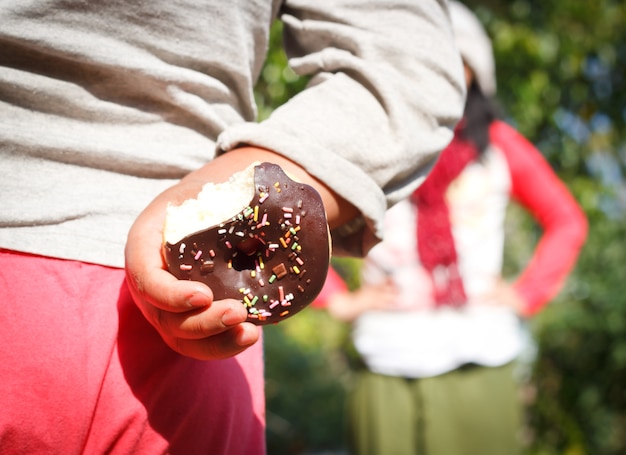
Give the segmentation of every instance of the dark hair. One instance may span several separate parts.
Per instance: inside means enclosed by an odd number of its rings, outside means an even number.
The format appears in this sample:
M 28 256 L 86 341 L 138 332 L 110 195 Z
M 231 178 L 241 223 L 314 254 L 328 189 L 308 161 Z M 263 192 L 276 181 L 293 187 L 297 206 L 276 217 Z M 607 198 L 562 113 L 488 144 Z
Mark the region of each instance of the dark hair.
M 474 80 L 468 90 L 464 113 L 464 125 L 461 133 L 462 137 L 472 142 L 477 148 L 481 156 L 489 145 L 489 127 L 492 122 L 498 118 L 498 113 L 495 104 L 486 96 L 482 92 Z

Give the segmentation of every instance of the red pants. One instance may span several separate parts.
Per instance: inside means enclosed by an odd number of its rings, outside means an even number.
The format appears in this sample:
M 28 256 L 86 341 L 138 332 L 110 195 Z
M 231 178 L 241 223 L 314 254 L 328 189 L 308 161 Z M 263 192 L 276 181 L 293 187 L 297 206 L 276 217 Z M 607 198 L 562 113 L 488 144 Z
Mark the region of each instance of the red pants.
M 46 258 L 0 250 L 0 452 L 4 454 L 44 453 L 49 454 L 159 454 L 265 454 L 262 345 L 261 341 L 237 357 L 221 361 L 198 361 L 177 354 L 168 347 L 135 306 L 126 287 L 123 270 L 76 262 Z

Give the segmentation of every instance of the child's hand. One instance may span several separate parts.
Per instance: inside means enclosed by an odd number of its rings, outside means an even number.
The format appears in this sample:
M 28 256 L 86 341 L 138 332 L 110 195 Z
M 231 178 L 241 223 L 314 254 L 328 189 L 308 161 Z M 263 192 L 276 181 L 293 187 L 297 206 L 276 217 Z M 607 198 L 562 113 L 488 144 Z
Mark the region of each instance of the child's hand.
M 181 354 L 200 359 L 219 359 L 234 356 L 256 342 L 259 337 L 259 329 L 251 323 L 246 322 L 247 313 L 243 305 L 235 300 L 213 301 L 212 291 L 202 283 L 190 281 L 180 281 L 164 269 L 164 263 L 161 255 L 163 239 L 162 233 L 167 204 L 170 200 L 178 203 L 180 198 L 195 197 L 198 188 L 184 181 L 165 192 L 152 202 L 137 219 L 130 231 L 126 247 L 126 266 L 127 282 L 134 300 L 145 317 L 156 329 L 167 344 L 174 350 Z
M 178 280 L 166 270 L 162 254 L 164 222 L 168 203 L 179 204 L 188 199 L 195 198 L 206 182 L 224 182 L 235 172 L 243 170 L 256 161 L 274 162 L 301 181 L 315 187 L 322 197 L 330 225 L 337 225 L 348 220 L 356 214 L 356 209 L 340 198 L 296 164 L 268 150 L 248 147 L 234 150 L 220 156 L 200 169 L 191 173 L 152 201 L 136 220 L 129 233 L 125 252 L 127 282 L 134 300 L 143 314 L 170 347 L 181 354 L 200 359 L 218 359 L 234 356 L 259 340 L 260 328 L 247 321 L 247 310 L 241 302 L 234 300 L 214 301 L 211 289 L 201 282 Z

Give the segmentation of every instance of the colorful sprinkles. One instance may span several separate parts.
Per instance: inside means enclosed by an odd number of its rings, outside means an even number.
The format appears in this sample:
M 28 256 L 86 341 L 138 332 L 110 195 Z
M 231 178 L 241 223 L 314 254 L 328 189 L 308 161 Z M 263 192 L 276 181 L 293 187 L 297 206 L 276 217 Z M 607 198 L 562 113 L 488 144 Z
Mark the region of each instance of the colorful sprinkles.
M 308 223 L 302 223 L 307 215 L 305 202 L 288 190 L 293 182 L 287 180 L 283 182 L 278 181 L 266 186 L 257 184 L 254 198 L 247 207 L 214 230 L 210 242 L 204 237 L 197 236 L 199 242 L 193 243 L 194 236 L 186 237 L 186 243 L 181 242 L 176 248 L 178 260 L 179 277 L 187 276 L 191 279 L 200 279 L 198 275 L 209 277 L 224 267 L 239 272 L 245 272 L 245 280 L 248 284 L 238 290 L 240 301 L 246 307 L 250 320 L 276 322 L 299 311 L 304 306 L 297 299 L 307 298 L 306 291 L 312 281 L 307 274 L 307 260 L 302 241 L 306 234 Z M 296 189 L 305 189 L 305 185 L 296 184 Z M 312 269 L 311 277 L 317 274 Z
M 300 198 L 295 206 L 281 206 L 282 216 L 278 222 L 281 226 L 282 236 L 267 243 L 265 251 L 257 251 L 255 261 L 255 269 L 250 271 L 250 278 L 256 278 L 260 287 L 266 287 L 266 284 L 272 285 L 290 275 L 298 276 L 303 274 L 305 262 L 301 255 L 302 249 L 298 238 L 301 228 L 303 202 Z M 242 303 L 246 306 L 250 318 L 264 320 L 271 317 L 274 309 L 291 306 L 294 299 L 294 293 L 285 293 L 284 285 L 278 285 L 274 291 L 278 294 L 271 297 L 265 292 L 261 296 L 251 294 L 249 289 L 240 289 L 242 296 Z M 235 235 L 257 239 L 263 236 L 263 228 L 270 225 L 267 212 L 262 212 L 261 205 L 272 197 L 268 188 L 260 188 L 256 205 L 245 208 L 241 213 L 241 219 L 248 220 L 247 229 L 235 232 Z M 272 267 L 270 275 L 266 282 L 260 274 L 265 264 L 263 256 L 275 252 L 280 248 L 291 251 L 288 257 L 296 265 L 288 265 L 282 262 Z M 229 249 L 233 248 L 232 242 L 226 239 L 226 234 L 234 234 L 232 225 L 229 229 L 223 228 L 218 230 L 219 234 L 223 236 L 222 242 Z M 258 302 L 269 303 L 266 310 L 261 310 L 256 306 Z M 281 182 L 275 182 L 273 186 L 277 193 L 281 192 Z M 282 318 L 289 314 L 289 310 L 282 310 L 277 315 Z M 300 283 L 296 287 L 299 293 L 303 293 L 305 289 Z M 295 225 L 288 221 L 294 219 Z

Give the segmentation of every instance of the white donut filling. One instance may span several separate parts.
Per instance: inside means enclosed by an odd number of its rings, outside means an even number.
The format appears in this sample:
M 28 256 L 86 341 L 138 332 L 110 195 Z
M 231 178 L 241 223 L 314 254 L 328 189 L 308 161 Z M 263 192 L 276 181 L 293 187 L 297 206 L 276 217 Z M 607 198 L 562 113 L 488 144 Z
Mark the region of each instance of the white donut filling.
M 170 204 L 167 209 L 164 231 L 164 241 L 174 245 L 187 235 L 210 228 L 229 219 L 247 207 L 255 194 L 254 181 L 254 167 L 259 163 L 253 163 L 248 168 L 232 175 L 228 181 L 220 183 L 208 183 L 203 186 L 196 199 L 188 199 L 178 206 Z

